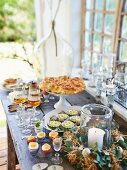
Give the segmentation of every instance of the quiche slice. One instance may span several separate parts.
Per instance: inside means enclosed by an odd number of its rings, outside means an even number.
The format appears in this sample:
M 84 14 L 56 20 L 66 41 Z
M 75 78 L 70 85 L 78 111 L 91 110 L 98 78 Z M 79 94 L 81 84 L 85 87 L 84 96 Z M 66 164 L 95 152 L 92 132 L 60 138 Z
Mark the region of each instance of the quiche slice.
M 48 125 L 51 129 L 55 129 L 59 127 L 61 124 L 61 122 L 57 121 L 49 121 Z
M 73 116 L 78 115 L 78 111 L 76 110 L 70 110 L 72 109 L 66 111 L 66 112 L 69 116 Z
M 66 121 L 62 123 L 62 126 L 66 129 L 70 129 L 74 127 L 74 123 L 70 121 Z
M 62 113 L 58 115 L 58 119 L 61 123 L 62 122 L 68 118 L 69 116 L 66 114 Z
M 70 118 L 70 122 L 71 121 L 77 125 L 78 127 L 80 124 L 80 116 L 71 116 Z

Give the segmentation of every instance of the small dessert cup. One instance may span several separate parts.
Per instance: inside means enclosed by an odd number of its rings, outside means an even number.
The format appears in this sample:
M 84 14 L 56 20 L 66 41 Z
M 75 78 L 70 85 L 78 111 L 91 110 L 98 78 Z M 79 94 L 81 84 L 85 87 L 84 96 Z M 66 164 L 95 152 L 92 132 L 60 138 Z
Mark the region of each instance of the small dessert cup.
M 47 155 L 48 154 L 51 152 L 51 147 L 48 143 L 44 143 L 46 144 L 42 145 L 42 150 L 43 154 Z
M 49 134 L 49 139 L 52 140 L 58 136 L 58 132 L 54 131 L 51 131 Z
M 43 140 L 44 140 L 46 135 L 45 132 L 41 131 L 42 132 L 38 132 L 37 135 L 38 142 L 43 142 Z
M 39 147 L 39 144 L 36 142 L 30 142 L 28 146 L 28 148 L 30 152 L 32 155 L 36 155 L 38 151 Z

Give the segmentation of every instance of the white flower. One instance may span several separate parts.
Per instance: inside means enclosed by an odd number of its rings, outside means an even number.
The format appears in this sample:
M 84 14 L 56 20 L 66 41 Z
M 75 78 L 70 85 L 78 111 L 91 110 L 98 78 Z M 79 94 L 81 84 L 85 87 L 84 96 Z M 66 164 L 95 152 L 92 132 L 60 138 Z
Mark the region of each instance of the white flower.
M 84 149 L 84 146 L 82 145 L 80 145 L 78 149 L 80 150 L 80 151 Z
M 91 152 L 89 148 L 85 148 L 84 150 L 83 148 L 82 154 L 84 157 L 89 155 Z
M 122 147 L 118 146 L 117 149 L 122 155 L 123 151 Z
M 117 136 L 116 139 L 117 142 L 120 140 L 124 141 L 124 138 L 121 136 Z
M 104 154 L 108 156 L 109 154 L 109 152 L 105 150 L 102 152 L 106 153 Z

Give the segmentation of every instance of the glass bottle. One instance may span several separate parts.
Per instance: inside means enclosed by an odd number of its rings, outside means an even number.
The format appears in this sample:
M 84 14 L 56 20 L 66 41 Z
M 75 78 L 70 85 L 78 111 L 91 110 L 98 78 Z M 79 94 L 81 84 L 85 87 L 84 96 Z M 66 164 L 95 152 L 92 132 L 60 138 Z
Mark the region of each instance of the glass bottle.
M 73 62 L 73 51 L 71 45 L 65 40 L 62 37 L 56 30 L 55 25 L 55 20 L 57 13 L 59 9 L 60 3 L 61 1 L 59 0 L 58 6 L 57 6 L 55 15 L 53 16 L 55 17 L 51 17 L 50 28 L 50 30 L 48 34 L 43 38 L 40 41 L 35 48 L 35 55 L 37 55 L 41 56 L 42 70 L 41 70 L 43 78 L 48 76 L 55 77 L 66 75 L 69 76 L 71 75 Z

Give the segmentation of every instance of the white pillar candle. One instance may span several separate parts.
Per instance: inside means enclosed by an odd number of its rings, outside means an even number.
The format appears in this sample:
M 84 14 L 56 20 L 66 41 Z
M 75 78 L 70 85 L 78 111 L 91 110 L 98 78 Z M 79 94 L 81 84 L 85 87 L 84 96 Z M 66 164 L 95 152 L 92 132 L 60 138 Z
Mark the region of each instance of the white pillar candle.
M 104 130 L 97 128 L 90 128 L 88 131 L 88 146 L 93 149 L 95 146 L 97 142 L 97 144 L 99 149 L 102 149 L 103 145 L 103 139 L 105 132 Z

